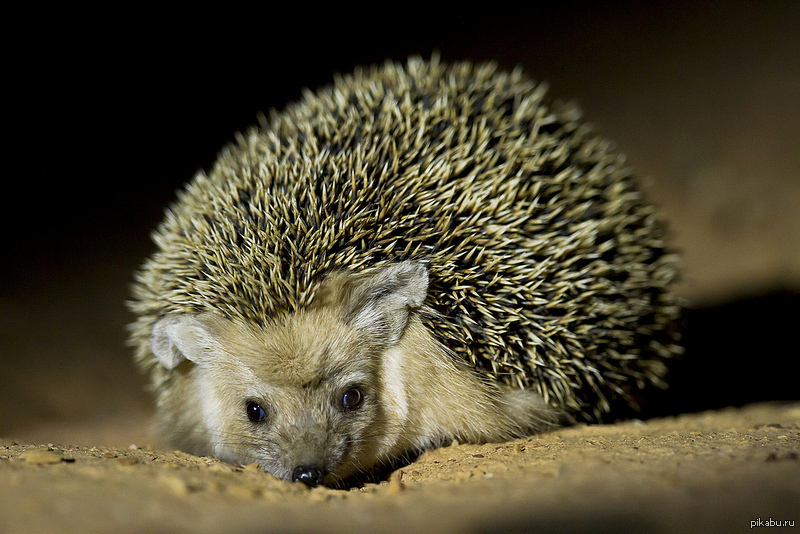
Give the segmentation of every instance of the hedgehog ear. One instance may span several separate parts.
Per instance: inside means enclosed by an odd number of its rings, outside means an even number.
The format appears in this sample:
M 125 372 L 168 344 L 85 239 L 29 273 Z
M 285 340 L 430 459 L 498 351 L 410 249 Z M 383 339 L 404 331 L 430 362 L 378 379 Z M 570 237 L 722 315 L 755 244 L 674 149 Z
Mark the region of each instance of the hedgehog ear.
M 392 345 L 400 339 L 412 312 L 422 306 L 427 294 L 429 280 L 428 271 L 425 265 L 416 262 L 406 261 L 382 269 L 370 275 L 355 277 L 344 310 L 346 321 L 354 327 L 380 336 Z
M 208 360 L 209 356 L 213 350 L 219 348 L 211 321 L 205 320 L 201 315 L 189 314 L 170 314 L 165 316 L 156 323 L 153 328 L 150 341 L 152 352 L 163 366 L 169 370 L 173 369 L 185 359 L 197 363 L 202 363 Z

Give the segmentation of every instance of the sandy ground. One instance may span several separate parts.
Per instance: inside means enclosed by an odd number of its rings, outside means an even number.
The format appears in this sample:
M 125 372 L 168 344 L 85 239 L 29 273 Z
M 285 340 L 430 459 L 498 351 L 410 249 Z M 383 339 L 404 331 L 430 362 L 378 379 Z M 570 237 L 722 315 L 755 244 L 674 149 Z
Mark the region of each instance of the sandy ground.
M 581 425 L 503 444 L 454 445 L 425 453 L 415 462 L 393 473 L 388 481 L 347 491 L 313 488 L 279 480 L 253 466 L 232 466 L 213 459 L 134 446 L 118 448 L 20 444 L 9 441 L 0 442 L 0 531 L 119 532 L 308 532 L 312 531 L 461 532 L 571 531 L 628 532 L 692 531 L 738 532 L 759 525 L 798 521 L 800 494 L 800 403 L 751 405 L 745 408 L 607 425 Z
M 496 18 L 481 15 L 442 20 L 399 19 L 391 28 L 327 17 L 348 30 L 336 34 L 271 28 L 214 40 L 186 36 L 191 49 L 143 39 L 140 30 L 117 37 L 113 28 L 97 35 L 63 23 L 47 34 L 48 53 L 26 59 L 15 42 L 9 80 L 14 106 L 26 111 L 19 124 L 3 119 L 9 144 L 0 177 L 24 185 L 25 194 L 3 195 L 9 207 L 36 198 L 34 214 L 23 219 L 4 208 L 0 254 L 0 532 L 472 531 L 735 532 L 800 518 L 800 396 L 796 328 L 800 321 L 800 17 L 798 2 L 724 2 L 577 4 L 553 10 L 533 9 Z M 148 432 L 151 403 L 125 344 L 125 325 L 132 319 L 123 306 L 134 269 L 152 249 L 147 236 L 176 189 L 261 111 L 298 97 L 300 88 L 327 83 L 336 69 L 439 49 L 444 59 L 497 59 L 505 69 L 520 64 L 536 79 L 549 81 L 552 94 L 576 100 L 599 131 L 616 142 L 645 184 L 645 193 L 660 205 L 685 264 L 685 280 L 677 290 L 689 301 L 686 359 L 676 363 L 669 390 L 637 421 L 569 428 L 505 444 L 457 445 L 427 453 L 383 483 L 349 491 L 304 488 L 255 471 L 158 447 Z M 319 42 L 314 54 L 303 52 L 300 42 Z M 19 57 L 34 73 L 13 70 Z

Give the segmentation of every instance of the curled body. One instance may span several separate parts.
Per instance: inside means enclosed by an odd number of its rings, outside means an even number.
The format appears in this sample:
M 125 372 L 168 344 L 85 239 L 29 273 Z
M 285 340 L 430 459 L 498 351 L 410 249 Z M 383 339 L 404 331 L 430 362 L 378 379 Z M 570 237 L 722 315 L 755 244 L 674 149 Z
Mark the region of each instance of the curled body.
M 500 441 L 544 430 L 566 419 L 600 419 L 617 404 L 633 405 L 646 386 L 661 385 L 668 360 L 680 351 L 674 326 L 680 306 L 667 287 L 677 276 L 675 256 L 667 250 L 655 211 L 642 197 L 621 158 L 579 123 L 573 108 L 545 103 L 543 90 L 519 72 L 501 73 L 492 65 L 441 64 L 434 58 L 361 70 L 271 116 L 225 149 L 209 174 L 201 173 L 182 191 L 154 236 L 158 249 L 138 272 L 131 308 L 138 316 L 130 331 L 138 363 L 151 375 L 160 434 L 176 447 L 244 464 L 255 462 L 278 477 L 310 484 L 336 485 L 416 452 L 454 439 L 464 442 Z

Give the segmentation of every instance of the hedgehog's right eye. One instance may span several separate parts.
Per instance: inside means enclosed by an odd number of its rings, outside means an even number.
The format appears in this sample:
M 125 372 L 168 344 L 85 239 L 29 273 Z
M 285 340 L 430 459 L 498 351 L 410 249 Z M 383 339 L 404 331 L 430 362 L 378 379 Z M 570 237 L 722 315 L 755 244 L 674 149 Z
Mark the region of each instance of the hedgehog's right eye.
M 249 420 L 254 423 L 259 423 L 263 422 L 266 418 L 266 412 L 261 405 L 254 401 L 248 401 L 245 406 L 245 410 Z

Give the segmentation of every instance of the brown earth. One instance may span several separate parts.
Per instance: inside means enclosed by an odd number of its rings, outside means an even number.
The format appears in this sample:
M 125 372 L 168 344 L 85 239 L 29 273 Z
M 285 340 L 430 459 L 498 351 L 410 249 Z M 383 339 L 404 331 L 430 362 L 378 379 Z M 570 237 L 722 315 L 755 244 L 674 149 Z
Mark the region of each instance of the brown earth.
M 390 532 L 583 531 L 671 531 L 742 532 L 758 522 L 800 520 L 800 403 L 751 405 L 745 408 L 607 425 L 581 425 L 503 444 L 454 445 L 425 453 L 415 462 L 393 473 L 388 481 L 347 491 L 313 488 L 279 480 L 253 466 L 235 466 L 179 452 L 138 447 L 118 448 L 19 444 L 9 441 L 0 442 L 0 531 L 105 532 L 238 532 L 383 531 Z

